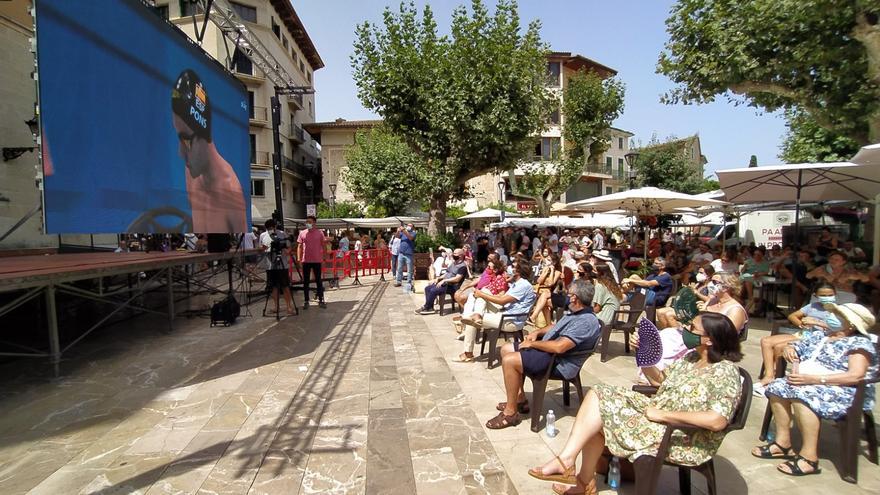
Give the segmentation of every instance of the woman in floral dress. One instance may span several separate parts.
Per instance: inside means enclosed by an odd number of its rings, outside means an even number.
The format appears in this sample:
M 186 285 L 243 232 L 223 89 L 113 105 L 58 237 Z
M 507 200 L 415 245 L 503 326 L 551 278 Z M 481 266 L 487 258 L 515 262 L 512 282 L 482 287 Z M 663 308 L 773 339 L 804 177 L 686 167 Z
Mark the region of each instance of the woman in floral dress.
M 595 466 L 606 445 L 613 455 L 633 460 L 642 455 L 655 455 L 666 429 L 665 422 L 685 423 L 702 429 L 693 435 L 679 432 L 673 434 L 668 459 L 679 464 L 698 465 L 710 460 L 719 447 L 742 392 L 739 368 L 732 363 L 742 359 L 737 330 L 728 317 L 717 313 L 703 313 L 693 320 L 692 329 L 685 331 L 684 342 L 692 351 L 662 371 L 654 367 L 643 369 L 651 383 L 660 387 L 652 398 L 625 388 L 598 384 L 586 396 L 580 408 L 571 433 L 562 452 L 544 465 L 528 472 L 537 479 L 562 483 L 553 487 L 557 494 L 596 494 Z M 575 477 L 575 464 L 578 453 L 583 453 L 581 468 Z M 563 485 L 577 485 L 570 488 Z
M 818 331 L 807 333 L 801 340 L 791 343 L 783 352 L 783 358 L 792 363 L 798 363 L 799 369 L 795 369 L 785 378 L 776 379 L 767 387 L 766 394 L 770 402 L 776 429 L 775 441 L 752 449 L 752 456 L 768 459 L 793 459 L 776 466 L 781 473 L 796 476 L 818 474 L 818 441 L 821 419 L 837 420 L 845 416 L 854 398 L 855 384 L 869 373 L 877 372 L 878 361 L 875 347 L 867 330 L 875 325 L 875 317 L 865 306 L 854 303 L 840 305 L 829 304 L 825 307 L 840 317 L 842 327 L 829 333 Z M 803 439 L 800 452 L 793 454 L 790 431 L 793 418 Z M 874 406 L 874 384 L 866 386 L 865 410 L 872 410 Z

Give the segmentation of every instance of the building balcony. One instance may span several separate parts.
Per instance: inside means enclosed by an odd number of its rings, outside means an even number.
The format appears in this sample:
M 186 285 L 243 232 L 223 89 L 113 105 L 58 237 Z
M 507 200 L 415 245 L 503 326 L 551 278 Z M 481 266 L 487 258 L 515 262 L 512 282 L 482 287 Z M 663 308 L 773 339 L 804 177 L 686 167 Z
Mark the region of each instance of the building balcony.
M 304 131 L 300 125 L 294 124 L 281 126 L 281 132 L 292 141 L 298 144 L 304 144 L 305 140 Z
M 269 125 L 268 114 L 268 109 L 265 107 L 255 106 L 251 108 L 249 118 L 249 122 L 253 125 L 264 126 L 264 127 Z
M 283 168 L 303 178 L 311 178 L 314 174 L 314 170 L 310 168 L 297 163 L 289 157 L 282 157 L 282 164 Z
M 271 166 L 271 153 L 264 151 L 256 151 L 251 154 L 250 160 L 252 165 L 265 166 Z
M 288 104 L 296 110 L 304 110 L 304 104 L 303 95 L 296 94 L 294 95 L 289 95 L 287 100 Z

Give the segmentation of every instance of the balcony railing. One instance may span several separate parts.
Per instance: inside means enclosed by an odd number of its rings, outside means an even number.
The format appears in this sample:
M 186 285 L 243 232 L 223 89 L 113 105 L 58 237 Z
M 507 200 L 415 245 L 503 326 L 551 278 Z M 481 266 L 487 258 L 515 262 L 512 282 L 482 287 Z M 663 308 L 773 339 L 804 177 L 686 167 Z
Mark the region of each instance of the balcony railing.
M 268 109 L 265 107 L 255 106 L 251 108 L 250 120 L 263 121 L 268 121 Z
M 310 177 L 315 173 L 312 169 L 295 162 L 295 161 L 288 157 L 282 157 L 282 164 L 284 168 L 290 171 L 303 177 Z
M 251 156 L 251 163 L 253 164 L 267 166 L 271 165 L 270 161 L 271 153 L 264 151 L 254 151 Z
M 589 164 L 585 167 L 584 172 L 586 174 L 593 174 L 612 175 L 605 165 L 595 164 Z
M 292 130 L 291 139 L 295 139 L 301 143 L 305 143 L 304 131 L 302 127 L 298 125 L 293 125 Z
M 290 103 L 294 105 L 300 109 L 300 110 L 304 108 L 303 96 L 298 94 L 293 94 L 295 95 L 289 95 L 288 98 L 288 103 Z

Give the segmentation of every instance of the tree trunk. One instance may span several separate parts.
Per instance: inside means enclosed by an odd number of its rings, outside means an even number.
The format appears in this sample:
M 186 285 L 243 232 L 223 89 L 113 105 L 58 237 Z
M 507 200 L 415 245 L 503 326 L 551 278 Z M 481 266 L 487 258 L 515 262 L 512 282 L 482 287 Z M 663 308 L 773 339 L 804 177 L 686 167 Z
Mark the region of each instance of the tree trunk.
M 540 217 L 544 217 L 545 218 L 550 216 L 550 209 L 548 203 L 543 196 L 537 195 L 539 196 L 532 196 L 535 200 L 538 211 Z
M 428 226 L 427 230 L 429 235 L 433 236 L 437 236 L 445 232 L 446 208 L 447 197 L 446 193 L 435 193 L 430 199 Z
M 853 37 L 860 42 L 861 42 L 865 49 L 868 61 L 868 77 L 870 81 L 876 85 L 880 85 L 880 28 L 876 23 L 876 19 L 870 18 L 866 13 L 862 12 L 857 17 L 856 27 L 853 32 Z M 868 116 L 868 130 L 867 134 L 868 140 L 866 144 L 863 139 L 856 139 L 861 145 L 871 144 L 880 142 L 880 106 L 877 106 Z

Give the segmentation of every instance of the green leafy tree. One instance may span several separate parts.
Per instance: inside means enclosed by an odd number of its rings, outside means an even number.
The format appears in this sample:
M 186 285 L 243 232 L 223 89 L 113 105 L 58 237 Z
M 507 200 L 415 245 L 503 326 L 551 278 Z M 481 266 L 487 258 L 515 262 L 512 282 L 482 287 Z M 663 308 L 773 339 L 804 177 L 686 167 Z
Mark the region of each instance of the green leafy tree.
M 335 209 L 328 202 L 322 201 L 317 204 L 317 214 L 318 218 L 346 218 L 360 218 L 364 217 L 364 209 L 362 205 L 357 202 L 344 200 L 342 201 L 336 201 Z
M 797 111 L 786 111 L 787 132 L 780 149 L 780 157 L 787 163 L 803 163 L 847 161 L 859 151 L 859 144 L 851 138 L 841 136 L 818 125 L 806 113 Z
M 383 126 L 378 126 L 367 132 L 358 132 L 355 137 L 355 144 L 346 151 L 347 168 L 343 169 L 341 177 L 350 191 L 376 213 L 382 212 L 388 215 L 399 215 L 404 214 L 409 204 L 415 199 L 423 197 L 431 192 L 431 175 L 422 158 L 412 150 L 406 142 Z
M 720 184 L 718 180 L 708 179 L 704 178 L 700 187 L 700 192 L 708 192 L 718 190 L 720 189 Z
M 599 157 L 608 149 L 607 133 L 615 119 L 619 117 L 623 110 L 625 89 L 623 83 L 615 78 L 604 79 L 595 72 L 579 71 L 568 80 L 563 96 L 562 114 L 564 118 L 562 132 L 565 143 L 564 155 L 556 159 L 536 161 L 529 160 L 519 164 L 524 176 L 517 178 L 512 168 L 508 173 L 514 194 L 534 199 L 540 216 L 549 216 L 552 203 L 564 193 L 588 168 L 590 164 L 597 166 Z
M 444 230 L 446 201 L 471 179 L 497 169 L 507 170 L 522 156 L 524 144 L 542 127 L 542 110 L 547 105 L 542 83 L 546 72 L 545 46 L 539 38 L 539 22 L 531 22 L 523 32 L 516 3 L 511 0 L 499 0 L 491 14 L 481 0 L 474 0 L 469 11 L 464 6 L 454 9 L 450 36 L 440 36 L 432 10 L 426 5 L 420 16 L 413 4 L 401 4 L 396 12 L 386 8 L 381 26 L 367 22 L 357 27 L 352 64 L 359 97 L 365 106 L 381 115 L 391 132 L 402 137 L 423 160 L 417 165 L 431 178 L 425 197 L 430 203 L 428 232 L 436 234 Z
M 689 159 L 688 152 L 685 147 L 671 143 L 678 140 L 673 136 L 663 143 L 654 135 L 648 145 L 639 149 L 639 156 L 635 166 L 636 170 L 637 183 L 641 186 L 649 186 L 691 194 L 704 192 L 704 180 Z
M 860 145 L 880 141 L 880 26 L 878 20 L 880 5 L 873 0 L 680 0 L 674 6 L 666 22 L 669 39 L 659 59 L 658 71 L 676 82 L 678 86 L 663 97 L 665 102 L 704 103 L 724 94 L 733 100 L 771 111 L 779 109 L 796 109 L 806 112 L 815 124 L 840 136 L 848 137 Z

